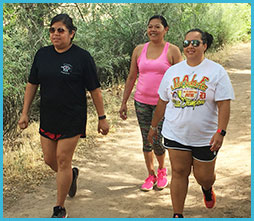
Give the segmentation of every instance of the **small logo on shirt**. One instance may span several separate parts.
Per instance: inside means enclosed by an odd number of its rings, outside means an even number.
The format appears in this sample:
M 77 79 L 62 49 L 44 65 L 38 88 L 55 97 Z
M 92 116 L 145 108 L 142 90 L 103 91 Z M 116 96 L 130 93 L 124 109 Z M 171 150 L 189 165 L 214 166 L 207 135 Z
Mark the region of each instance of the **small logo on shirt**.
M 72 71 L 72 65 L 68 64 L 66 64 L 64 63 L 61 67 L 61 73 L 66 75 L 70 75 Z

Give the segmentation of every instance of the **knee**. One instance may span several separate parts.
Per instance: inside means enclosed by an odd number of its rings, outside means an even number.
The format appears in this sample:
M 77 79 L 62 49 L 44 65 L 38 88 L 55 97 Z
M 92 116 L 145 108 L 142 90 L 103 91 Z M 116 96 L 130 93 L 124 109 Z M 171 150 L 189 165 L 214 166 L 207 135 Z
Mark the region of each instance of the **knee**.
M 60 154 L 58 155 L 57 156 L 57 165 L 59 170 L 63 170 L 68 168 L 71 167 L 71 159 L 69 159 L 69 157 L 64 154 Z
M 200 176 L 194 174 L 194 176 L 198 183 L 202 186 L 212 186 L 215 181 L 215 175 L 211 176 L 206 175 Z
M 162 156 L 165 152 L 165 150 L 163 146 L 159 144 L 155 145 L 154 144 L 154 149 L 153 147 L 155 155 L 158 156 Z
M 190 175 L 191 169 L 189 168 L 187 168 L 179 166 L 180 167 L 173 167 L 172 170 L 172 177 L 177 178 L 186 178 Z
M 56 172 L 57 172 L 57 168 L 56 159 L 55 159 L 52 157 L 48 156 L 44 156 L 44 160 L 45 164 L 49 166 L 50 168 Z
M 152 152 L 153 149 L 152 149 L 151 145 L 144 145 L 143 148 L 143 152 Z

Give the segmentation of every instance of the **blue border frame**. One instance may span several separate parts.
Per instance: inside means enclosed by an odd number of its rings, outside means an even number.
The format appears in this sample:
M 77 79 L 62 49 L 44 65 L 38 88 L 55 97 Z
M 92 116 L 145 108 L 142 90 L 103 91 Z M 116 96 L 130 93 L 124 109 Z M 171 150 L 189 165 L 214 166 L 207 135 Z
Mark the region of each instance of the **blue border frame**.
M 251 0 L 221 0 L 223 1 L 215 0 L 210 0 L 206 1 L 202 0 L 94 0 L 96 1 L 90 0 L 75 0 L 77 1 L 69 0 L 24 0 L 3 0 L 4 3 L 50 3 L 74 3 L 72 2 L 79 3 L 251 3 Z
M 3 37 L 2 38 L 1 36 L 0 43 L 0 83 L 0 129 L 0 147 L 3 147 L 3 107 L 3 67 Z M 3 167 L 1 167 L 0 170 L 0 175 L 1 191 L 0 189 L 1 196 L 4 196 L 3 195 Z M 4 4 L 0 3 L 0 20 L 3 21 L 3 5 Z M 2 36 L 3 36 L 3 22 L 1 22 L 0 27 L 0 32 Z M 0 209 L 0 217 L 3 217 L 3 206 Z M 1 159 L 3 159 L 3 148 L 0 148 L 1 152 L 0 150 Z M 0 204 L 1 205 L 3 205 L 3 198 L 4 197 L 1 197 Z M 3 160 L 2 161 L 3 163 Z
M 215 0 L 210 0 L 206 1 L 202 0 L 94 0 L 96 1 L 90 0 L 75 0 L 77 1 L 69 0 L 64 0 L 66 1 L 60 0 L 3 0 L 4 3 L 50 3 L 74 3 L 72 2 L 79 3 L 251 3 L 251 0 L 221 0 L 223 1 Z
M 62 2 L 69 3 L 74 3 L 72 2 L 82 3 L 86 2 L 87 3 L 209 3 L 251 3 L 251 0 L 247 1 L 248 0 L 222 0 L 224 1 L 214 0 L 205 1 L 199 0 L 142 0 L 136 1 L 138 0 L 98 0 L 94 1 L 90 0 L 79 0 L 73 1 L 67 0 L 63 1 L 59 0 L 4 0 L 0 2 L 0 18 L 1 22 L 0 27 L 0 31 L 1 35 L 3 35 L 3 4 L 6 3 L 64 3 Z M 1 36 L 0 43 L 0 77 L 0 94 L 4 95 L 3 94 L 3 36 Z M 3 96 L 0 96 L 0 125 L 1 129 L 0 140 L 0 146 L 3 146 Z M 1 206 L 0 211 L 0 220 L 16 220 L 16 218 L 3 218 L 3 198 L 1 196 L 0 203 Z M 0 180 L 1 188 L 0 192 L 3 197 L 3 166 L 0 171 Z M 103 221 L 111 221 L 111 218 L 80 218 L 85 220 L 90 221 L 103 219 Z M 144 218 L 141 220 L 148 221 L 167 220 L 164 218 Z M 254 211 L 253 204 L 254 197 L 251 193 L 251 217 L 253 218 Z M 254 76 L 251 74 L 251 87 L 254 88 Z M 235 220 L 251 220 L 251 218 L 234 218 Z M 254 10 L 252 6 L 251 11 L 251 21 L 253 21 L 253 16 Z M 129 218 L 113 218 L 119 221 L 123 221 Z M 253 115 L 251 112 L 251 124 L 254 125 Z M 1 149 L 0 154 L 2 160 L 3 158 L 3 148 L 0 148 Z M 233 219 L 233 218 L 215 218 L 217 219 L 224 220 Z M 202 220 L 214 220 L 214 218 L 202 218 Z M 251 35 L 252 39 L 254 35 L 253 32 L 253 25 L 250 30 L 252 31 Z M 254 150 L 251 150 L 251 157 L 254 157 Z M 254 188 L 253 181 L 251 179 L 251 188 Z M 254 97 L 254 92 L 252 89 L 251 93 L 251 97 Z M 27 220 L 27 218 L 19 218 L 20 221 Z M 253 67 L 254 63 L 252 60 L 251 63 L 251 67 Z M 251 137 L 253 137 L 253 130 L 251 130 Z M 254 54 L 252 49 L 251 54 L 252 58 Z M 252 163 L 251 164 L 251 172 L 253 172 Z M 253 48 L 253 42 L 251 39 L 251 45 Z M 254 143 L 251 139 L 251 147 Z M 195 218 L 189 218 L 189 220 L 195 220 Z M 41 220 L 48 220 L 48 218 L 44 218 Z M 251 105 L 252 107 L 254 102 L 251 101 Z M 254 69 L 254 68 L 251 68 L 251 72 Z M 138 218 L 132 218 L 133 220 Z M 252 179 L 254 177 L 251 175 Z M 36 219 L 35 217 L 31 219 Z M 75 218 L 70 218 L 73 220 Z
M 253 24 L 254 17 L 253 19 L 254 10 L 253 6 L 252 4 L 251 11 L 251 58 L 254 58 L 253 57 L 254 54 L 253 49 L 253 45 L 254 45 L 253 41 L 254 33 L 253 34 L 254 29 L 252 24 Z M 251 160 L 251 189 L 253 189 L 254 188 L 253 179 L 253 161 Z M 254 213 L 253 202 L 254 198 L 253 193 L 252 191 L 251 193 L 251 216 L 252 218 Z M 251 159 L 254 157 L 254 150 L 252 149 L 254 142 L 252 139 L 251 140 Z M 251 90 L 251 109 L 252 109 L 254 102 L 252 98 L 254 97 L 254 90 L 253 90 Z M 253 89 L 254 85 L 254 77 L 252 73 L 251 75 L 251 88 Z M 254 125 L 254 118 L 253 120 L 254 115 L 252 111 L 251 114 L 251 125 Z M 253 67 L 254 63 L 252 59 L 251 59 L 251 74 L 254 69 Z M 253 137 L 253 131 L 254 133 L 253 127 L 251 127 L 251 138 Z

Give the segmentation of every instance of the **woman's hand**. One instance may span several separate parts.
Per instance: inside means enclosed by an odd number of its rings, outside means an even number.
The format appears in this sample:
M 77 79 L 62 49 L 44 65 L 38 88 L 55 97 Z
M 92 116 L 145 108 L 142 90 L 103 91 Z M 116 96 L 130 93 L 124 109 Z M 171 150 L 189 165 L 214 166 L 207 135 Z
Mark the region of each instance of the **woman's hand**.
M 104 120 L 99 120 L 98 125 L 98 133 L 101 133 L 103 135 L 107 135 L 109 131 L 109 125 L 106 119 L 102 119 Z
M 28 127 L 29 119 L 28 115 L 30 107 L 35 96 L 36 92 L 39 86 L 34 84 L 28 83 L 27 84 L 24 97 L 24 103 L 23 107 L 22 114 L 19 121 L 18 120 L 18 125 L 20 128 L 21 129 L 26 129 Z
M 120 117 L 124 120 L 128 119 L 127 118 L 127 105 L 126 104 L 122 104 L 120 110 L 119 111 Z
M 148 139 L 149 142 L 152 146 L 153 142 L 153 138 L 157 139 L 158 133 L 157 135 L 157 130 L 154 130 L 150 128 L 147 139 Z
M 210 145 L 212 145 L 210 149 L 212 151 L 217 151 L 221 148 L 223 141 L 224 137 L 218 133 L 216 132 L 213 136 L 210 142 Z
M 18 125 L 20 128 L 21 129 L 26 129 L 28 126 L 29 119 L 28 115 L 26 115 L 22 114 L 19 121 L 18 120 Z

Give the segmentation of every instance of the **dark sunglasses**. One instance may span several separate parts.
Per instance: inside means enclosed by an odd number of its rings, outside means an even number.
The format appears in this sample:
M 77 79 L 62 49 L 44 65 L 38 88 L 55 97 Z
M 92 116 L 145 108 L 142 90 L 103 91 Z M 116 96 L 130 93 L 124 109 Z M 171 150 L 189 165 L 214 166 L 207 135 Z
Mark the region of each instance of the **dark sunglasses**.
M 64 33 L 65 31 L 65 29 L 61 28 L 55 29 L 54 27 L 50 27 L 49 30 L 50 33 L 55 33 L 56 29 L 58 33 Z
M 185 48 L 189 46 L 191 43 L 193 47 L 198 47 L 200 45 L 201 41 L 197 40 L 190 40 L 192 41 L 188 40 L 184 40 L 183 43 L 183 47 Z

